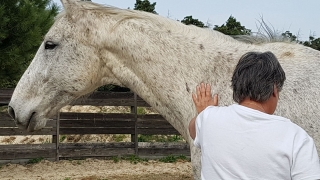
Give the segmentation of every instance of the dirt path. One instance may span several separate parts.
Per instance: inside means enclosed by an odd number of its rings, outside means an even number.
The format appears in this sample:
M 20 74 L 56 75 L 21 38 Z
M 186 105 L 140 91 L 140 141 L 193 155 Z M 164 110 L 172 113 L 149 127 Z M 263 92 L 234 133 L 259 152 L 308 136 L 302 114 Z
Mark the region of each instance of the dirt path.
M 14 164 L 2 165 L 0 171 L 0 178 L 3 180 L 150 180 L 191 180 L 192 175 L 191 164 L 192 163 L 188 162 L 164 163 L 152 160 L 145 162 L 134 164 L 123 160 L 116 163 L 111 160 L 104 160 L 89 159 L 85 160 L 74 160 L 70 161 L 66 160 L 62 160 L 58 162 L 52 162 L 44 160 L 37 164 L 23 165 Z

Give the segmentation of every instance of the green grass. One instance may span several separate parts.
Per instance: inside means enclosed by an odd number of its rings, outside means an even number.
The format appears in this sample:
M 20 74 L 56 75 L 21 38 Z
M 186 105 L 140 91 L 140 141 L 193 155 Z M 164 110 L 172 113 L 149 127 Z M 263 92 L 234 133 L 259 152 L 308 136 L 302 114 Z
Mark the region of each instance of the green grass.
M 142 115 L 143 115 L 147 114 L 146 109 L 143 107 L 137 107 L 137 114 Z
M 131 163 L 136 164 L 142 162 L 147 162 L 150 160 L 146 158 L 141 158 L 137 156 L 133 155 L 130 156 L 119 157 L 117 156 L 112 157 L 112 161 L 113 159 L 114 163 L 116 163 L 120 162 L 122 160 L 129 161 Z M 192 159 L 188 158 L 184 155 L 168 155 L 168 156 L 158 159 L 159 162 L 170 163 L 172 163 L 180 161 L 186 161 L 190 162 L 191 160 Z
M 124 134 L 114 134 L 113 137 L 114 141 L 117 142 L 123 142 L 123 141 L 126 137 L 126 135 Z
M 112 157 L 112 159 L 114 163 L 118 163 L 120 160 L 121 159 L 117 156 L 113 156 L 115 157 Z
M 120 157 L 116 156 L 112 157 L 112 161 L 113 159 L 114 163 L 117 163 L 121 161 L 122 160 L 128 161 L 133 164 L 136 164 L 142 162 L 147 162 L 150 160 L 146 158 L 141 158 L 137 156 L 133 155 L 129 155 L 131 156 L 126 156 Z
M 172 163 L 176 162 L 180 160 L 185 161 L 190 161 L 190 159 L 183 155 L 178 156 L 170 155 L 159 159 L 160 162 L 168 163 Z
M 36 158 L 30 159 L 28 162 L 27 160 L 27 164 L 35 164 L 40 162 L 45 158 L 42 157 L 38 157 L 40 158 Z
M 63 142 L 66 138 L 66 135 L 60 135 L 59 140 L 59 142 Z
M 41 143 L 43 144 L 51 143 L 51 142 L 48 138 L 46 140 Z
M 5 106 L 0 106 L 0 112 L 7 112 L 7 108 L 9 107 Z
M 143 135 L 139 134 L 138 137 L 138 142 L 178 142 L 183 141 L 183 139 L 181 135 Z
M 148 159 L 144 158 L 141 158 L 137 156 L 133 155 L 130 155 L 132 156 L 124 157 L 124 160 L 126 160 L 130 161 L 130 163 L 136 164 L 140 162 L 148 162 Z

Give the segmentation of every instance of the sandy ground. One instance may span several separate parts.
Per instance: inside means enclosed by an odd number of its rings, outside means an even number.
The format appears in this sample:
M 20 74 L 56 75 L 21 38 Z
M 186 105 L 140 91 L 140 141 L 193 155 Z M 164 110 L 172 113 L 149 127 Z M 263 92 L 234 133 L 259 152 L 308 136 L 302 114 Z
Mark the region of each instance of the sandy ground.
M 152 160 L 135 164 L 128 161 L 122 160 L 118 162 L 115 162 L 111 160 L 106 160 L 89 159 L 85 160 L 61 160 L 58 162 L 52 162 L 45 160 L 35 164 L 24 165 L 12 164 L 2 165 L 0 169 L 0 179 L 5 180 L 150 180 L 192 180 L 192 170 L 191 163 L 189 162 L 163 163 L 158 161 Z

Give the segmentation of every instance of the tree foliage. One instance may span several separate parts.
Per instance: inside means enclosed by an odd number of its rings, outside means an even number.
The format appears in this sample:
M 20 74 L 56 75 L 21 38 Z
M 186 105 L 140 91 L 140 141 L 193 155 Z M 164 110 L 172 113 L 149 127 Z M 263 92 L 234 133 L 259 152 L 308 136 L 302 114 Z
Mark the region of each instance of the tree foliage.
M 43 37 L 54 22 L 54 18 L 58 12 L 58 7 L 49 0 L 0 0 L 0 55 L 0 87 L 12 87 L 14 86 L 33 58 L 37 50 L 43 39 Z
M 320 38 L 318 38 L 316 39 L 315 37 L 311 36 L 309 37 L 309 41 L 307 41 L 303 42 L 303 45 L 307 46 L 320 51 Z
M 307 41 L 299 41 L 296 35 L 294 35 L 289 31 L 285 31 L 282 35 L 283 37 L 289 39 L 290 41 L 294 41 L 296 42 L 312 48 L 318 50 L 320 50 L 320 38 L 316 38 L 313 36 L 309 36 L 309 40 Z
M 150 0 L 136 0 L 136 2 L 134 6 L 134 10 L 137 10 L 144 11 L 156 14 L 158 13 L 155 11 L 156 2 L 155 2 L 151 4 L 149 1 Z
M 215 25 L 214 30 L 216 30 L 224 34 L 229 35 L 249 35 L 251 34 L 251 30 L 250 29 L 246 29 L 244 25 L 243 27 L 240 22 L 239 22 L 232 16 L 230 16 L 226 23 L 227 24 L 222 24 L 221 26 Z
M 298 41 L 297 36 L 293 35 L 290 31 L 284 31 L 286 32 L 282 33 L 282 36 L 285 38 L 290 40 L 291 41 Z
M 204 23 L 200 21 L 197 19 L 193 19 L 193 17 L 191 16 L 188 16 L 184 17 L 184 18 L 181 22 L 187 25 L 191 25 L 189 24 L 194 25 L 200 27 L 205 27 Z

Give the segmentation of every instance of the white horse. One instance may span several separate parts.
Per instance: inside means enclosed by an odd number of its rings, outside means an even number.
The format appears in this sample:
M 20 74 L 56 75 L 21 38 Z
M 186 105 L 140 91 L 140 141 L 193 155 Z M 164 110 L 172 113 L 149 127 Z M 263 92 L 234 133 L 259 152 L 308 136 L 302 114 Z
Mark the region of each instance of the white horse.
M 233 103 L 230 85 L 231 75 L 239 57 L 249 51 L 271 51 L 276 55 L 287 75 L 287 80 L 281 93 L 280 100 L 276 114 L 289 118 L 302 127 L 315 139 L 316 145 L 320 148 L 319 124 L 320 114 L 319 108 L 320 68 L 320 52 L 298 44 L 282 43 L 265 43 L 258 45 L 244 43 L 212 30 L 183 25 L 182 23 L 156 15 L 144 12 L 118 9 L 113 7 L 105 7 L 88 2 L 77 2 L 73 0 L 62 0 L 65 11 L 58 16 L 53 26 L 51 27 L 32 62 L 20 80 L 13 94 L 9 107 L 9 111 L 18 127 L 32 131 L 44 128 L 47 119 L 56 114 L 59 109 L 79 97 L 94 91 L 97 87 L 107 84 L 113 84 L 130 88 L 152 106 L 174 126 L 190 144 L 191 150 L 192 162 L 194 169 L 195 179 L 200 179 L 200 151 L 194 147 L 187 129 L 189 121 L 197 114 L 191 98 L 191 94 L 199 82 L 209 82 L 212 86 L 212 92 L 220 94 L 220 105 L 229 105 Z

